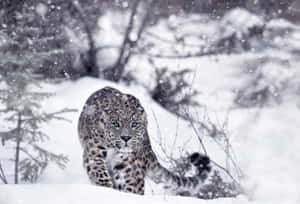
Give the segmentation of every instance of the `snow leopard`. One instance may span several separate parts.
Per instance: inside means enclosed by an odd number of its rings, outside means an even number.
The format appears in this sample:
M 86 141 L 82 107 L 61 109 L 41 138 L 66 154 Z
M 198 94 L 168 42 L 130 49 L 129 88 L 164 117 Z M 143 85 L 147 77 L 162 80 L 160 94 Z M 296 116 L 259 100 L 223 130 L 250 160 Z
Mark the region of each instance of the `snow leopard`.
M 205 180 L 210 170 L 210 160 L 208 156 L 197 153 L 193 153 L 187 158 L 191 164 L 197 167 L 198 170 L 195 176 L 180 176 L 172 172 L 160 164 L 152 148 L 147 129 L 147 116 L 145 110 L 138 99 L 134 96 L 129 94 L 123 93 L 117 89 L 110 87 L 105 87 L 92 94 L 87 100 L 80 115 L 78 123 L 78 132 L 81 145 L 83 149 L 83 164 L 90 180 L 96 185 L 108 187 L 122 191 L 143 195 L 145 186 L 145 178 L 149 178 L 157 183 L 164 183 L 166 187 L 175 189 L 177 193 L 197 189 Z

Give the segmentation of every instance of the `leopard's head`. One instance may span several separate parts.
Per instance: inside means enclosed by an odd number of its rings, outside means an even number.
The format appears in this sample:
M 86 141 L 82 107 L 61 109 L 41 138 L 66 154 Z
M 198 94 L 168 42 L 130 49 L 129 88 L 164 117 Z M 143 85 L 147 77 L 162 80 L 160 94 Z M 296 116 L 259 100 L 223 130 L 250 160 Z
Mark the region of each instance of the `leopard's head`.
M 112 88 L 109 89 L 112 89 L 112 94 L 108 94 L 106 98 L 103 98 L 104 103 L 101 109 L 104 111 L 105 119 L 105 129 L 109 135 L 109 136 L 105 138 L 110 140 L 110 144 L 115 148 L 119 149 L 120 152 L 132 153 L 137 152 L 142 148 L 147 135 L 146 131 L 147 127 L 147 119 L 146 114 L 138 99 L 133 96 L 128 94 L 124 94 Z

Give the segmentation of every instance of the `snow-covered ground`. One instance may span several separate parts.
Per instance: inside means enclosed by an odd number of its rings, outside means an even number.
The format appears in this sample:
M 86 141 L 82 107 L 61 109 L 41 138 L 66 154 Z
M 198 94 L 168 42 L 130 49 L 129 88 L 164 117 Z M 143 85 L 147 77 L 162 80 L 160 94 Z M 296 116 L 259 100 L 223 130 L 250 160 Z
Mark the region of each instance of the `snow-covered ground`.
M 0 198 L 1 204 L 51 204 L 55 203 L 60 204 L 104 203 L 141 204 L 139 203 L 149 204 L 157 204 L 170 203 L 183 204 L 187 203 L 207 204 L 207 203 L 214 204 L 222 203 L 223 204 L 238 204 L 247 202 L 246 198 L 241 197 L 237 199 L 217 199 L 208 202 L 204 200 L 182 197 L 160 196 L 141 196 L 119 192 L 114 191 L 114 190 L 101 187 L 81 184 L 53 185 L 41 185 L 40 184 L 27 186 L 21 185 L 16 186 L 14 185 L 9 185 L 4 188 L 0 193 Z M 265 202 L 265 204 L 271 204 L 271 202 Z M 255 204 L 258 202 L 250 202 Z
M 70 113 L 65 115 L 73 122 L 69 123 L 58 121 L 53 121 L 43 127 L 51 139 L 46 144 L 48 149 L 60 153 L 66 154 L 71 159 L 63 171 L 54 165 L 49 165 L 37 183 L 33 185 L 24 184 L 18 185 L 0 185 L 0 204 L 30 204 L 49 203 L 69 204 L 98 202 L 105 203 L 175 203 L 242 204 L 246 203 L 261 204 L 300 204 L 300 156 L 299 152 L 300 138 L 300 117 L 299 98 L 291 93 L 285 93 L 282 103 L 259 109 L 255 108 L 245 109 L 231 108 L 235 89 L 239 88 L 245 82 L 245 78 L 240 67 L 244 60 L 259 57 L 257 53 L 212 57 L 205 57 L 198 59 L 174 60 L 164 60 L 159 63 L 173 65 L 174 69 L 188 67 L 193 69 L 191 76 L 192 86 L 201 93 L 196 99 L 205 107 L 205 113 L 209 115 L 210 119 L 221 125 L 226 121 L 230 142 L 235 152 L 238 166 L 243 170 L 245 177 L 241 182 L 246 191 L 246 195 L 242 195 L 236 198 L 219 199 L 206 201 L 193 198 L 176 197 L 167 195 L 158 187 L 149 181 L 146 186 L 146 196 L 141 196 L 123 193 L 110 189 L 91 185 L 82 166 L 82 152 L 77 135 L 77 122 L 80 111 L 86 99 L 95 91 L 106 86 L 112 86 L 119 89 L 123 92 L 130 93 L 140 99 L 148 115 L 149 124 L 148 128 L 154 150 L 164 163 L 164 153 L 161 148 L 163 146 L 169 155 L 176 157 L 182 151 L 193 152 L 201 149 L 198 141 L 193 130 L 188 123 L 179 119 L 162 108 L 151 99 L 144 87 L 126 86 L 96 79 L 84 78 L 74 82 L 67 82 L 57 85 L 44 85 L 42 90 L 54 92 L 55 96 L 44 102 L 43 106 L 46 111 L 55 111 L 65 107 L 78 109 L 78 113 Z M 273 51 L 264 55 L 289 59 L 290 67 L 285 74 L 275 72 L 271 81 L 277 81 L 283 77 L 290 77 L 284 81 L 300 82 L 299 62 L 282 53 Z M 133 59 L 130 66 L 145 84 L 152 84 L 153 80 L 147 64 L 143 60 Z M 216 144 L 208 138 L 204 139 L 210 157 L 219 163 L 224 164 L 224 154 Z M 7 161 L 8 152 L 0 146 L 0 161 Z M 11 169 L 7 162 L 4 169 Z M 211 32 L 211 29 L 207 28 L 207 33 Z M 277 64 L 272 71 L 277 70 Z
M 247 190 L 248 195 L 230 199 L 220 199 L 212 201 L 200 201 L 192 198 L 166 197 L 162 191 L 160 196 L 152 196 L 155 186 L 148 184 L 146 197 L 144 197 L 120 193 L 113 190 L 90 185 L 86 175 L 82 167 L 81 150 L 77 136 L 76 125 L 79 113 L 73 113 L 68 115 L 72 123 L 53 122 L 45 127 L 52 140 L 46 146 L 51 150 L 68 155 L 70 161 L 64 171 L 51 164 L 36 185 L 0 185 L 0 204 L 53 202 L 58 203 L 81 203 L 86 201 L 134 202 L 161 203 L 169 202 L 180 203 L 188 202 L 213 203 L 245 203 L 249 202 L 260 203 L 299 203 L 300 196 L 299 192 L 300 184 L 300 158 L 297 146 L 300 144 L 299 131 L 300 124 L 299 111 L 295 103 L 287 103 L 271 108 L 265 108 L 257 114 L 257 110 L 233 110 L 229 115 L 229 124 L 231 135 L 230 139 L 238 159 L 238 163 L 246 175 L 244 186 Z M 134 94 L 141 100 L 149 115 L 149 130 L 155 150 L 159 153 L 160 146 L 155 142 L 158 137 L 158 133 L 165 138 L 167 144 L 175 144 L 172 140 L 177 131 L 180 136 L 175 145 L 179 147 L 186 148 L 190 151 L 197 150 L 200 145 L 196 142 L 185 143 L 193 138 L 193 131 L 183 122 L 178 122 L 177 118 L 168 113 L 156 104 L 140 89 L 129 88 L 99 80 L 85 78 L 75 82 L 68 82 L 58 86 L 50 85 L 43 88 L 56 92 L 56 96 L 44 104 L 47 110 L 54 110 L 64 107 L 69 107 L 81 109 L 88 96 L 96 90 L 108 85 L 118 88 L 125 92 Z M 205 93 L 212 97 L 207 101 L 211 102 L 215 97 L 215 110 L 219 108 L 221 116 L 223 107 L 218 106 L 220 98 L 217 96 L 225 90 L 215 90 Z M 220 157 L 213 150 L 208 144 L 209 154 L 214 158 Z M 214 76 L 216 71 L 206 71 L 205 78 Z M 213 87 L 214 81 L 206 84 Z M 160 125 L 158 131 L 156 119 Z M 173 147 L 173 152 L 178 151 Z

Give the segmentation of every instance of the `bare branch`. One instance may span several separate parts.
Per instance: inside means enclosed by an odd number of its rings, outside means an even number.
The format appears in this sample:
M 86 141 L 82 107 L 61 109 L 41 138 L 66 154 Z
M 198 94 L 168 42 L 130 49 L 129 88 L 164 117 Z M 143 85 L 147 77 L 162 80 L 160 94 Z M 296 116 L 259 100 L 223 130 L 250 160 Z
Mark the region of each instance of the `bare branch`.
M 119 49 L 119 46 L 107 45 L 105 46 L 100 46 L 95 48 L 96 52 L 98 52 L 104 49 Z
M 149 21 L 152 13 L 152 9 L 155 5 L 157 2 L 157 0 L 153 0 L 149 3 L 148 4 L 148 5 L 146 9 L 146 14 L 142 22 L 137 35 L 137 42 L 141 37 L 141 36 L 144 31 L 148 21 Z
M 37 116 L 33 116 L 29 118 L 22 119 L 22 122 L 29 123 L 27 122 L 39 120 L 47 121 L 55 119 L 59 120 L 63 120 L 67 122 L 71 122 L 72 121 L 64 117 L 58 116 L 59 115 L 65 113 L 76 112 L 79 110 L 75 109 L 70 109 L 66 108 L 59 111 L 50 113 L 44 113 L 43 115 Z
M 67 109 L 63 109 L 59 111 L 51 113 L 46 114 L 45 116 L 52 119 L 63 120 L 69 122 L 71 122 L 71 120 L 69 120 L 63 117 L 57 116 L 57 115 L 65 113 L 73 112 L 77 112 L 79 110 L 75 109 L 71 109 L 65 108 Z
M 1 160 L 0 162 L 0 179 L 4 184 L 8 184 L 8 182 L 3 169 L 1 164 Z
M 123 42 L 120 49 L 119 56 L 115 64 L 111 69 L 112 70 L 108 70 L 108 73 L 105 74 L 108 79 L 111 80 L 116 81 L 116 82 L 120 80 L 121 75 L 124 69 L 124 64 L 123 60 L 126 58 L 129 59 L 129 53 L 126 54 L 128 55 L 124 57 L 124 54 L 125 56 L 127 50 L 131 48 L 132 46 L 133 41 L 130 38 L 130 34 L 132 33 L 134 22 L 135 17 L 137 13 L 137 9 L 139 4 L 140 4 L 141 0 L 135 0 L 132 10 L 129 22 L 126 30 L 124 36 Z
M 22 140 L 21 135 L 21 128 L 22 123 L 21 119 L 22 117 L 21 113 L 18 113 L 17 131 L 16 135 L 17 139 L 16 141 L 15 156 L 14 173 L 14 183 L 17 184 L 18 184 L 19 180 L 19 170 L 20 154 L 20 145 Z
M 144 50 L 143 52 L 140 48 L 138 51 L 134 51 L 134 54 L 139 55 L 145 55 L 152 58 L 156 58 L 171 59 L 181 59 L 194 58 L 208 56 L 213 56 L 217 55 L 224 54 L 224 49 L 222 48 L 217 48 L 219 49 L 214 49 L 206 51 L 195 53 L 191 53 L 180 55 L 168 55 L 158 54 L 146 53 Z
M 138 41 L 140 40 L 141 36 L 144 31 L 146 27 L 147 23 L 150 19 L 152 11 L 152 9 L 157 1 L 156 0 L 152 0 L 148 5 L 148 7 L 146 9 L 146 14 L 140 26 L 138 31 L 136 40 L 132 41 L 131 39 L 130 48 L 128 54 L 125 58 L 123 62 L 124 65 L 126 65 L 131 57 L 133 53 L 132 52 L 132 48 L 137 46 Z
M 42 162 L 39 161 L 25 149 L 24 148 L 20 148 L 20 152 L 21 151 L 25 154 L 35 162 L 40 165 L 42 165 Z
M 199 135 L 200 135 L 198 132 L 198 131 L 194 124 L 192 120 L 189 120 L 190 124 L 193 129 L 193 130 L 197 136 L 197 137 L 199 141 L 203 151 L 204 151 L 205 155 L 207 155 L 207 150 L 206 149 L 203 141 Z
M 120 49 L 120 51 L 118 59 L 114 65 L 110 70 L 108 70 L 105 77 L 116 82 L 119 81 L 124 71 L 126 65 L 130 59 L 133 53 L 134 53 L 132 48 L 138 47 L 137 46 L 139 39 L 140 41 L 141 36 L 144 31 L 149 20 L 151 16 L 153 6 L 154 6 L 157 1 L 158 0 L 151 0 L 150 3 L 147 3 L 146 13 L 139 27 L 136 35 L 136 39 L 131 39 L 130 35 L 133 33 L 134 27 L 134 21 L 138 11 L 138 7 L 141 2 L 141 0 L 136 0 L 133 6 L 129 22 L 127 27 L 122 45 Z
M 178 42 L 171 40 L 170 40 L 161 36 L 158 35 L 150 31 L 145 31 L 144 33 L 148 36 L 153 37 L 151 38 L 155 38 L 155 39 L 168 44 L 173 45 Z M 192 44 L 184 43 L 184 46 L 189 47 L 193 47 L 198 48 L 203 46 L 204 45 L 196 44 Z
M 216 162 L 212 160 L 210 161 L 216 166 L 224 171 L 233 181 L 237 186 L 241 188 L 241 187 L 240 183 L 236 180 L 228 170 Z

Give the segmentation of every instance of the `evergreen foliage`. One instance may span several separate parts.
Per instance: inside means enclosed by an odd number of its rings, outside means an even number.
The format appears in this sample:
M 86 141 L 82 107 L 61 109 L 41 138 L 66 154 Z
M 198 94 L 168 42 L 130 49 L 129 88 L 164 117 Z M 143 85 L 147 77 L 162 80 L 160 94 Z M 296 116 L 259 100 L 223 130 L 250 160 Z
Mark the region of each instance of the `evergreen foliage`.
M 70 109 L 63 109 L 56 112 L 48 113 L 41 111 L 41 102 L 52 95 L 51 94 L 37 91 L 33 88 L 40 87 L 40 81 L 38 76 L 33 74 L 26 70 L 22 72 L 14 72 L 6 73 L 5 77 L 1 77 L 0 80 L 5 88 L 0 89 L 0 111 L 1 119 L 5 121 L 5 129 L 0 131 L 0 138 L 2 146 L 7 149 L 13 149 L 15 155 L 10 159 L 14 164 L 14 184 L 20 183 L 20 179 L 26 182 L 35 182 L 43 172 L 49 163 L 52 162 L 59 166 L 60 168 L 64 168 L 68 160 L 67 156 L 62 154 L 57 154 L 43 148 L 43 143 L 49 139 L 47 135 L 42 129 L 42 125 L 51 121 L 52 120 L 60 120 L 69 121 L 61 115 L 76 110 Z M 5 169 L 1 166 L 0 179 L 5 183 L 9 183 L 8 179 L 5 175 Z

